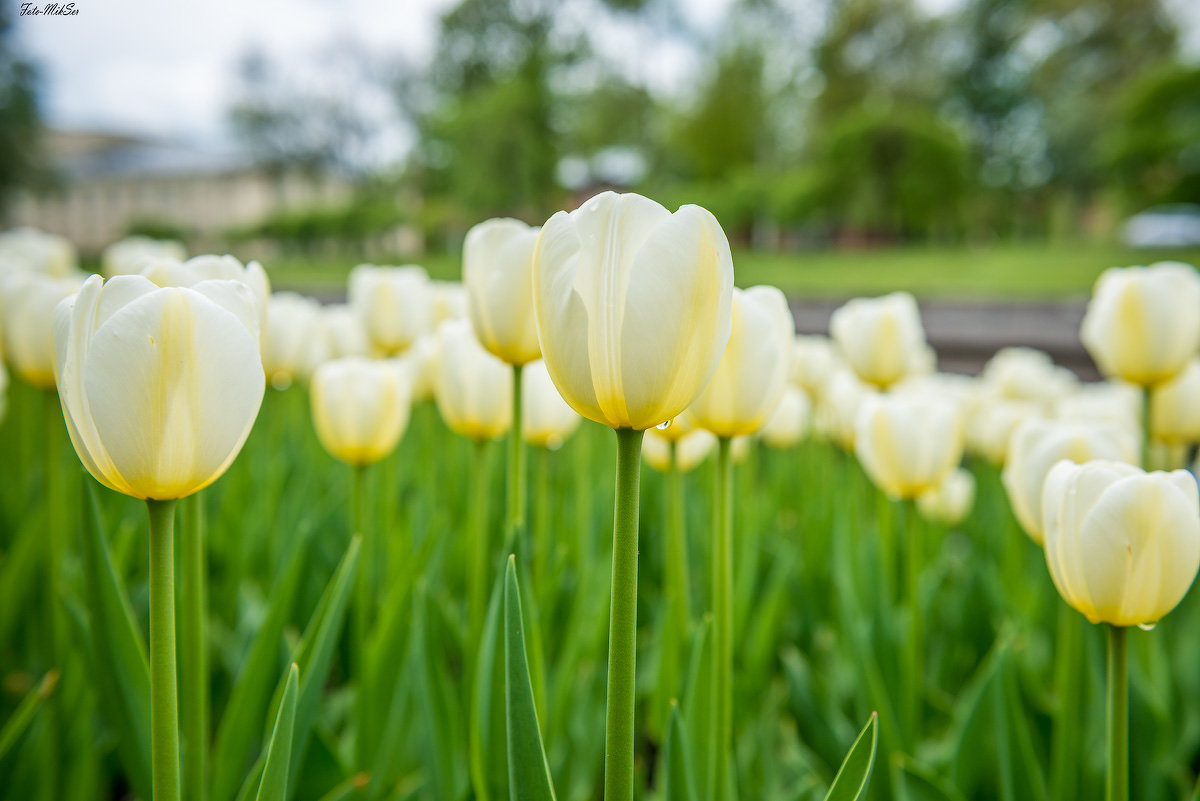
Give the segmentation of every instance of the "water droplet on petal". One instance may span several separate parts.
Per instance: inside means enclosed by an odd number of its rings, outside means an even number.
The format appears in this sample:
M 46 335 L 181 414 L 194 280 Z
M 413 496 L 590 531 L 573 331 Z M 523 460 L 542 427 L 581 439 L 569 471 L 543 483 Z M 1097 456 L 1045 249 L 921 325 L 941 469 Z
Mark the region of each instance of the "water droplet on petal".
M 655 426 L 657 430 L 666 430 L 671 424 L 672 420 L 667 420 Z
M 1156 627 L 1157 623 L 1141 623 L 1143 624 L 1138 624 L 1138 628 L 1144 631 L 1153 631 Z

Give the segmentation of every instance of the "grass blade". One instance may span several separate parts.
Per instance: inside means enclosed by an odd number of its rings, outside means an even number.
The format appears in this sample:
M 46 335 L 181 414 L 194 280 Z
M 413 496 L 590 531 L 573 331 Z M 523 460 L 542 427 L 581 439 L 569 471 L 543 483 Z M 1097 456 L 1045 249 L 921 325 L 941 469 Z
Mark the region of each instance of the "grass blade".
M 2 760 L 14 744 L 18 742 L 34 719 L 43 702 L 52 694 L 58 682 L 59 674 L 55 669 L 44 676 L 39 685 L 28 693 L 11 716 L 0 730 L 0 760 Z
M 261 783 L 255 801 L 283 801 L 287 794 L 289 769 L 292 758 L 292 746 L 297 703 L 298 685 L 298 667 L 294 662 L 287 671 L 285 689 L 266 754 Z
M 857 801 L 865 797 L 874 765 L 878 738 L 878 714 L 873 712 L 866 725 L 851 748 L 841 766 L 828 793 L 825 797 L 825 801 Z
M 519 587 L 516 576 L 515 558 L 510 555 L 505 577 L 505 686 L 510 800 L 515 801 L 554 801 L 555 795 L 543 746 L 526 654 Z
M 689 751 L 682 719 L 677 703 L 672 702 L 668 723 L 664 747 L 664 760 L 662 790 L 662 801 L 697 801 L 691 755 Z

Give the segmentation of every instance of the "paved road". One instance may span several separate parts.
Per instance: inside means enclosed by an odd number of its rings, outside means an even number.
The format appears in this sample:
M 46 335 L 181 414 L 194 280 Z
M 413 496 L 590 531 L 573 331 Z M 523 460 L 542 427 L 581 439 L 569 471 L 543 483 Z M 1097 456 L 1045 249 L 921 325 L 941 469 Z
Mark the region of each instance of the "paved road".
M 1084 300 L 1044 301 L 966 301 L 938 300 L 919 302 L 928 340 L 939 355 L 939 369 L 976 375 L 990 356 L 1003 346 L 1018 345 L 1034 347 L 1048 352 L 1057 363 L 1070 368 L 1087 381 L 1099 378 L 1093 363 L 1080 342 L 1078 334 L 1085 307 Z M 827 334 L 831 314 L 841 303 L 837 301 L 807 301 L 792 300 L 791 304 L 798 332 Z

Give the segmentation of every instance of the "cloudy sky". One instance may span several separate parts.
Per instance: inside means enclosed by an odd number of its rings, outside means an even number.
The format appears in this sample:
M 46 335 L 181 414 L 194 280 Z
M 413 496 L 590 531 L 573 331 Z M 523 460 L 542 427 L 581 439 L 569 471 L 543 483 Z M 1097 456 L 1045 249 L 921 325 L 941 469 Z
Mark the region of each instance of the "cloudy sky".
M 235 89 L 235 64 L 250 47 L 258 47 L 286 62 L 311 66 L 312 54 L 335 41 L 356 41 L 380 56 L 401 54 L 408 63 L 421 63 L 431 56 L 439 18 L 456 0 L 91 0 L 74 0 L 80 14 L 71 17 L 23 16 L 16 21 L 18 43 L 41 64 L 45 81 L 44 106 L 53 125 L 214 139 L 222 133 L 226 111 Z M 656 42 L 650 48 L 630 48 L 628 38 L 619 31 L 600 31 L 599 47 L 617 57 L 633 58 L 643 75 L 668 84 L 687 79 L 696 57 L 681 44 Z M 681 4 L 699 30 L 714 30 L 731 0 L 689 0 Z M 1189 50 L 1200 53 L 1200 1 L 1168 0 L 1190 18 Z M 922 5 L 935 13 L 954 6 L 960 0 L 922 0 Z

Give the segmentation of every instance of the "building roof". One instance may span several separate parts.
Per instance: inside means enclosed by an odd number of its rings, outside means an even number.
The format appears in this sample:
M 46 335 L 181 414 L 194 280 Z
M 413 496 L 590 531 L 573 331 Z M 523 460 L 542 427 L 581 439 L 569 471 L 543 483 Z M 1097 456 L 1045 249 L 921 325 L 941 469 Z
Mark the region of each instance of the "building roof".
M 176 140 L 94 131 L 79 131 L 49 130 L 45 138 L 48 155 L 55 169 L 69 180 L 157 175 L 166 176 L 228 173 L 251 168 L 251 160 L 236 148 Z

